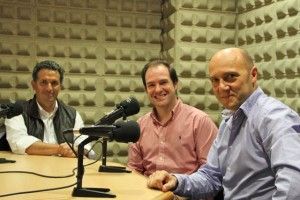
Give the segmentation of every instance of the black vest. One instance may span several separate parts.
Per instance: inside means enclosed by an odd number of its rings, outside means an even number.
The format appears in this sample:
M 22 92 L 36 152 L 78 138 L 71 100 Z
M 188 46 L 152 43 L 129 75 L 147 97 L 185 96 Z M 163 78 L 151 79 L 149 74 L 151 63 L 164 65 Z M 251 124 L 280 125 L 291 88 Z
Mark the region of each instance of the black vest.
M 38 106 L 36 101 L 36 97 L 34 95 L 34 98 L 29 100 L 29 101 L 24 102 L 23 107 L 23 113 L 22 115 L 24 119 L 28 134 L 40 139 L 42 141 L 43 141 L 44 135 L 44 124 L 40 117 L 39 112 Z M 57 138 L 58 143 L 64 143 L 65 141 L 62 135 L 64 130 L 72 128 L 74 128 L 76 115 L 76 110 L 73 108 L 64 104 L 62 101 L 57 100 L 58 104 L 58 108 L 53 119 L 55 133 Z M 65 134 L 65 136 L 68 141 L 68 142 L 73 143 L 74 139 L 74 135 L 72 134 Z

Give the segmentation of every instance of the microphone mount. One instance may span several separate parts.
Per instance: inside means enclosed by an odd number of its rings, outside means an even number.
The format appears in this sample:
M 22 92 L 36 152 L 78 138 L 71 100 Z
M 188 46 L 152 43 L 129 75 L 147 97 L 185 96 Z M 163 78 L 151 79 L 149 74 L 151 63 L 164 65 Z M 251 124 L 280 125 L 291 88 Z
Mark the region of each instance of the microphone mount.
M 111 190 L 108 188 L 82 188 L 82 180 L 84 172 L 83 160 L 84 152 L 84 146 L 90 142 L 99 139 L 100 137 L 107 142 L 107 139 L 125 143 L 130 142 L 135 142 L 139 139 L 140 133 L 140 128 L 137 122 L 132 121 L 124 122 L 122 122 L 115 125 L 100 125 L 93 127 L 83 127 L 78 130 L 81 134 L 90 136 L 83 140 L 78 146 L 78 151 L 77 156 L 78 160 L 77 167 L 77 178 L 76 187 L 73 189 L 72 196 L 81 197 L 102 197 L 113 198 L 117 196 L 108 192 Z M 74 133 L 74 130 L 68 129 L 63 132 L 63 134 Z M 118 167 L 112 167 L 112 169 L 116 169 Z
M 116 105 L 116 109 L 115 109 L 103 117 L 94 124 L 96 125 L 100 125 L 100 124 L 104 125 L 108 125 L 112 124 L 118 119 L 122 117 L 124 121 L 127 118 L 125 117 L 133 115 L 139 112 L 140 108 L 138 101 L 133 97 L 131 97 L 127 99 L 120 102 L 120 103 Z M 102 147 L 102 164 L 99 168 L 99 172 L 132 172 L 127 170 L 126 169 L 125 167 L 119 168 L 121 167 L 107 166 L 106 166 L 107 146 L 107 139 L 103 138 Z
M 115 194 L 107 193 L 111 191 L 110 190 L 109 188 L 93 188 L 89 187 L 85 188 L 82 187 L 82 180 L 84 173 L 83 161 L 84 151 L 84 146 L 90 142 L 96 140 L 98 140 L 98 137 L 93 136 L 89 136 L 89 137 L 79 144 L 78 149 L 78 154 L 77 173 L 77 184 L 75 188 L 73 189 L 72 196 L 77 197 L 100 197 L 111 198 L 115 198 L 116 196 Z
M 131 171 L 126 169 L 126 167 L 116 166 L 108 166 L 106 165 L 107 157 L 107 142 L 108 142 L 107 138 L 103 138 L 102 143 L 102 166 L 101 164 L 97 172 L 104 172 L 121 173 L 131 173 Z M 123 120 L 126 120 L 127 116 L 126 115 L 123 108 L 123 112 L 122 116 Z

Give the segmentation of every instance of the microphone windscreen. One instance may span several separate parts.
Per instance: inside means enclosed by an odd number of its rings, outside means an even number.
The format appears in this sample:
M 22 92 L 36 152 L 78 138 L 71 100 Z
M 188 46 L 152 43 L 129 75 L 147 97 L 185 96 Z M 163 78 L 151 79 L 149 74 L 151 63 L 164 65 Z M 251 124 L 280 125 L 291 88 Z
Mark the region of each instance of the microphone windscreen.
M 106 137 L 110 138 L 111 134 L 109 133 L 112 132 L 114 130 L 115 126 L 113 125 L 96 125 L 98 126 L 83 127 L 79 129 L 79 133 L 84 135 L 95 136 L 102 137 Z
M 133 97 L 131 97 L 123 101 L 118 105 L 122 107 L 123 107 L 124 111 L 126 115 L 126 116 L 130 116 L 136 114 L 140 111 L 140 106 L 138 100 Z
M 138 123 L 134 121 L 117 121 L 115 124 L 116 128 L 113 132 L 113 139 L 118 142 L 128 143 L 129 142 L 137 142 L 140 136 L 140 128 Z
M 8 112 L 6 117 L 9 119 L 18 115 L 22 114 L 23 110 L 22 104 L 21 103 L 17 101 L 17 102 L 13 104 L 13 103 L 8 104 L 9 110 L 9 112 Z

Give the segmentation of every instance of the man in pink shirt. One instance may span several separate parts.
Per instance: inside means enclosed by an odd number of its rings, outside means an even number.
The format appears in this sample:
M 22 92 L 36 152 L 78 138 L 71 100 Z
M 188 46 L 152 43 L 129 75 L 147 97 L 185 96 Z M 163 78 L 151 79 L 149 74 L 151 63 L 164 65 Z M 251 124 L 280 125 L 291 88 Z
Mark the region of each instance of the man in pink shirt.
M 140 118 L 138 121 L 141 129 L 141 133 L 139 141 L 129 146 L 129 154 L 128 167 L 145 175 L 148 176 L 157 170 L 165 170 L 172 173 L 183 173 L 190 174 L 196 171 L 199 167 L 205 163 L 208 152 L 217 134 L 217 127 L 206 113 L 184 103 L 177 97 L 178 78 L 175 69 L 170 66 L 167 62 L 160 60 L 155 60 L 145 65 L 142 71 L 142 78 L 145 89 L 153 108 L 152 112 L 148 113 Z

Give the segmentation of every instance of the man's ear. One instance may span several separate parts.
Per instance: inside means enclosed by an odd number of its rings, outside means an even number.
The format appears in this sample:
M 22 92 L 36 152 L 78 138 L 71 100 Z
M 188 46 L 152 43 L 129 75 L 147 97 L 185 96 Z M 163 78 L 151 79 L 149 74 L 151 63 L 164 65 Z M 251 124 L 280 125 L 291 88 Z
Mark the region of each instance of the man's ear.
M 174 83 L 175 92 L 176 91 L 178 90 L 178 84 L 179 86 L 178 82 L 178 81 Z
M 34 91 L 36 90 L 36 82 L 33 80 L 31 80 L 31 85 Z
M 148 93 L 147 88 L 148 87 L 144 86 L 144 90 L 146 93 L 147 95 Z
M 250 73 L 252 78 L 252 83 L 256 84 L 255 83 L 257 82 L 258 76 L 258 70 L 256 66 L 253 66 Z

